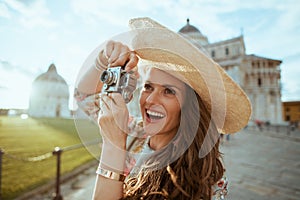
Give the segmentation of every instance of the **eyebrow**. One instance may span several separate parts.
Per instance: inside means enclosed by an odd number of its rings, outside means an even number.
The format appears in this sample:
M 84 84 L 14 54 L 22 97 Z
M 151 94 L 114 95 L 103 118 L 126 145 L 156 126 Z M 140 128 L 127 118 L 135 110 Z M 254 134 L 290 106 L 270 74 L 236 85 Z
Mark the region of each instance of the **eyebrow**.
M 169 88 L 175 88 L 179 90 L 180 92 L 182 89 L 174 85 L 164 84 L 164 85 L 153 83 L 150 81 L 145 81 L 145 84 L 152 84 L 161 85 L 162 87 Z

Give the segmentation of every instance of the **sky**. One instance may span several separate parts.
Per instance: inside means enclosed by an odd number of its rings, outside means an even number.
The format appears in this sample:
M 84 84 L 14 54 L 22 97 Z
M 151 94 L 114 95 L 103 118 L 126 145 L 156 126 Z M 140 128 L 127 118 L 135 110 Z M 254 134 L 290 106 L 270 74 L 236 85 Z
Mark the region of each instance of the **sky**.
M 150 17 L 176 32 L 186 24 L 186 19 L 190 18 L 190 24 L 198 28 L 202 34 L 208 37 L 209 42 L 216 42 L 239 36 L 243 34 L 247 53 L 268 58 L 282 60 L 281 69 L 282 101 L 300 101 L 300 8 L 300 2 L 296 0 L 253 0 L 249 1 L 237 0 L 154 0 L 149 1 L 145 0 L 42 0 L 0 0 L 0 108 L 28 108 L 29 98 L 32 82 L 40 74 L 46 72 L 52 62 L 56 65 L 58 73 L 65 79 L 69 86 L 71 95 L 73 90 L 77 75 L 83 63 L 90 53 L 100 44 L 113 36 L 129 30 L 128 25 L 129 19 L 137 17 Z

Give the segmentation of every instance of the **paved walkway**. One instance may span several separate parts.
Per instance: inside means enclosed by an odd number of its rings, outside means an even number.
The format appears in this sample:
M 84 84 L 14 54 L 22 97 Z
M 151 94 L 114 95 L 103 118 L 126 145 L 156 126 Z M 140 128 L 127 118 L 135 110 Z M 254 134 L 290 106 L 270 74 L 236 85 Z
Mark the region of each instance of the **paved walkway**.
M 277 133 L 269 131 L 264 131 L 262 132 L 250 130 L 244 130 L 242 134 L 239 133 L 230 138 L 230 141 L 225 141 L 221 149 L 224 153 L 224 158 L 230 183 L 229 194 L 228 199 L 238 200 L 243 199 L 252 200 L 265 200 L 269 199 L 276 200 L 288 200 L 299 199 L 300 195 L 300 132 L 293 132 L 288 135 L 285 133 Z
M 230 182 L 228 199 L 233 200 L 294 200 L 299 199 L 300 195 L 300 132 L 291 132 L 288 136 L 286 132 L 277 133 L 274 131 L 269 131 L 265 130 L 261 132 L 255 129 L 248 128 L 240 133 L 231 136 L 229 141 L 224 141 L 220 149 L 224 154 L 224 159 L 227 170 L 227 176 Z M 85 170 L 85 172 L 67 183 L 62 185 L 61 191 L 64 200 L 87 200 L 91 199 L 93 187 L 95 180 L 95 168 Z M 38 195 L 35 199 L 49 200 L 54 198 L 50 194 Z

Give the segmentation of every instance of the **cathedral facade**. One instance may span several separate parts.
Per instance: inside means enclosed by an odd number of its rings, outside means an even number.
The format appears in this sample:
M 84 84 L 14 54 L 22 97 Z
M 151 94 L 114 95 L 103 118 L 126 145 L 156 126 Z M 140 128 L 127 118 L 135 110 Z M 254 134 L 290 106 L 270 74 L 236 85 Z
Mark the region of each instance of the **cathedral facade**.
M 190 24 L 188 19 L 186 25 L 178 31 L 182 35 L 196 46 L 200 48 L 222 67 L 223 67 L 230 76 L 234 80 L 242 87 L 248 96 L 252 104 L 252 113 L 251 120 L 258 120 L 268 122 L 272 124 L 279 124 L 283 122 L 282 115 L 281 90 L 280 79 L 281 81 L 280 68 L 281 60 L 272 59 L 252 54 L 246 54 L 246 50 L 243 35 L 223 41 L 213 43 L 209 43 L 208 39 L 194 26 Z
M 62 118 L 70 117 L 69 102 L 69 90 L 68 86 L 66 82 L 57 72 L 55 65 L 51 64 L 48 69 L 48 71 L 40 75 L 33 81 L 31 94 L 30 96 L 28 114 L 32 117 L 48 117 L 52 118 L 57 117 L 64 117 Z

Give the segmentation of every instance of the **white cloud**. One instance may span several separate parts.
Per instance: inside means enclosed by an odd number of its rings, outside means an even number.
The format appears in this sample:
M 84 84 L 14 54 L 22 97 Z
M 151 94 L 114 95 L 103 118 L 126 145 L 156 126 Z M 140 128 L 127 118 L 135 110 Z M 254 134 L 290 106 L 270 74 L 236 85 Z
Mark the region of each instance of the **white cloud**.
M 35 17 L 37 18 L 32 18 L 30 19 L 26 18 L 22 18 L 21 17 L 20 22 L 24 27 L 31 28 L 39 27 L 50 28 L 54 28 L 57 24 L 51 20 L 50 20 L 46 18 L 41 18 Z
M 5 61 L 1 61 L 0 64 L 0 72 L 1 76 L 0 83 L 0 104 L 1 108 L 24 108 L 28 107 L 28 103 L 31 86 L 31 84 L 33 80 L 34 79 L 27 74 L 29 73 L 24 72 L 25 70 L 24 69 L 20 69 L 17 67 Z M 22 87 L 19 86 L 21 85 Z
M 282 100 L 285 101 L 299 100 L 300 98 L 300 83 L 299 78 L 300 70 L 299 66 L 300 60 L 300 52 L 296 53 L 298 54 L 294 54 L 287 57 L 283 59 L 283 62 L 281 68 L 281 76 L 282 74 L 281 80 L 283 85 L 282 92 L 283 96 Z
M 70 2 L 72 8 L 75 14 L 83 18 L 84 21 L 92 24 L 101 26 L 101 23 L 105 22 L 106 23 L 111 25 L 124 26 L 125 23 L 127 19 L 123 17 L 125 16 L 127 11 L 126 10 L 126 2 L 127 4 L 127 8 L 130 3 L 130 1 L 126 1 L 106 0 L 101 1 L 93 0 L 74 0 Z M 118 13 L 116 9 L 115 9 L 117 6 L 118 10 Z M 124 12 L 122 12 L 122 8 L 124 8 Z
M 6 4 L 12 9 L 13 9 L 18 12 L 27 17 L 31 17 L 42 16 L 48 15 L 50 13 L 46 6 L 45 0 L 32 1 L 30 4 L 25 4 L 24 2 L 15 0 L 5 0 Z
M 0 17 L 9 18 L 7 19 L 11 18 L 11 13 L 9 11 L 8 7 L 2 2 L 0 2 Z
M 11 65 L 11 69 L 22 71 L 37 74 L 34 70 L 41 72 L 41 69 L 53 62 L 57 65 L 58 71 L 71 86 L 80 66 L 90 51 L 106 39 L 122 31 L 128 30 L 127 21 L 131 18 L 148 16 L 177 32 L 184 25 L 188 16 L 192 25 L 196 26 L 212 42 L 228 39 L 240 35 L 240 26 L 244 27 L 245 41 L 247 53 L 252 53 L 266 57 L 283 60 L 282 69 L 283 94 L 284 98 L 292 95 L 296 96 L 296 89 L 300 78 L 294 77 L 296 71 L 299 75 L 298 65 L 291 61 L 287 56 L 300 52 L 300 46 L 296 43 L 300 40 L 299 25 L 300 13 L 297 6 L 298 2 L 291 0 L 256 0 L 252 1 L 232 0 L 225 1 L 213 0 L 200 0 L 196 1 L 184 0 L 155 0 L 151 1 L 131 0 L 79 0 L 65 1 L 55 0 L 51 1 L 41 0 L 0 0 L 0 17 L 10 20 L 2 24 L 6 27 L 1 29 L 2 41 L 10 46 L 14 51 L 7 51 L 2 47 L 2 60 L 9 60 Z M 269 11 L 262 15 L 262 20 L 254 21 L 252 12 L 256 13 L 262 10 Z M 275 18 L 271 18 L 267 13 L 275 13 Z M 240 17 L 240 19 L 232 18 L 233 14 Z M 249 20 L 251 24 L 241 23 Z M 20 48 L 16 49 L 14 45 L 18 44 Z M 28 66 L 24 70 L 20 65 Z M 246 11 L 248 15 L 240 15 Z M 0 85 L 5 84 L 0 81 Z M 11 64 L 13 62 L 18 64 Z
M 4 74 L 4 72 L 11 73 L 17 73 L 25 75 L 23 76 L 31 77 L 36 73 L 34 69 L 30 69 L 22 66 L 18 66 L 7 61 L 3 60 L 0 59 L 0 69 Z M 2 76 L 2 73 L 1 75 L 1 80 L 5 83 L 4 79 L 8 77 L 5 76 Z
M 49 18 L 50 14 L 51 14 L 49 9 L 47 8 L 46 1 L 44 0 L 39 0 L 31 1 L 26 3 L 22 1 L 12 0 L 4 0 L 7 6 L 14 11 L 20 15 L 16 15 L 16 16 L 18 20 L 21 25 L 27 28 L 42 27 L 47 28 L 51 28 L 56 26 L 56 22 L 55 22 Z
M 81 17 L 85 23 L 101 26 L 101 24 L 109 24 L 116 27 L 127 27 L 127 23 L 130 18 L 147 16 L 158 20 L 176 32 L 179 29 L 178 24 L 184 25 L 186 17 L 191 18 L 193 25 L 207 29 L 211 28 L 212 32 L 221 33 L 227 32 L 227 35 L 232 35 L 233 31 L 224 25 L 217 17 L 217 13 L 233 10 L 230 6 L 225 10 L 215 7 L 212 3 L 189 1 L 157 0 L 153 1 L 145 1 L 131 0 L 127 1 L 113 0 L 104 0 L 100 1 L 94 0 L 74 0 L 70 2 L 73 10 L 76 15 Z M 211 24 L 215 24 L 215 26 L 211 26 Z

